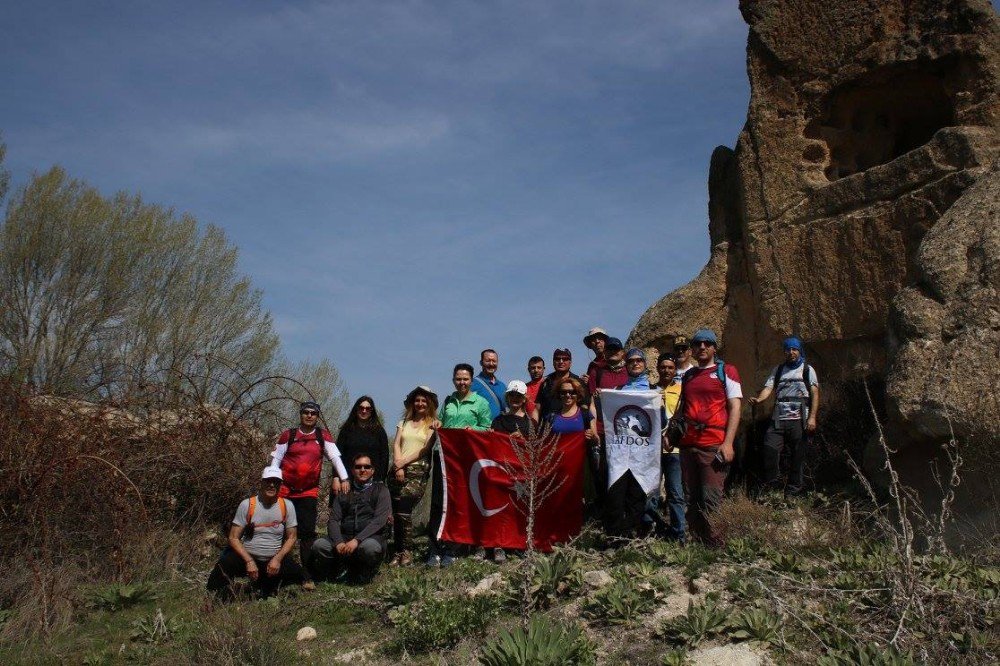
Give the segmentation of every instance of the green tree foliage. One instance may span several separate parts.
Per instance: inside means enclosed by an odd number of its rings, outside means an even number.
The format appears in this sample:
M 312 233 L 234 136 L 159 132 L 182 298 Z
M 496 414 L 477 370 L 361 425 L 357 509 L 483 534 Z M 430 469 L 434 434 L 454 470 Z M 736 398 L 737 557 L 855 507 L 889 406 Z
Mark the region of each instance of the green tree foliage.
M 199 225 L 195 219 L 123 192 L 107 198 L 57 167 L 34 176 L 11 196 L 0 231 L 0 369 L 6 375 L 43 393 L 168 405 L 196 402 L 220 404 L 243 416 L 266 404 L 272 421 L 287 421 L 290 403 L 311 397 L 323 404 L 328 421 L 339 421 L 348 396 L 331 362 L 290 364 L 282 358 L 270 314 L 262 307 L 262 295 L 237 268 L 237 251 L 219 227 Z M 0 169 L 0 195 L 4 195 L 8 180 Z

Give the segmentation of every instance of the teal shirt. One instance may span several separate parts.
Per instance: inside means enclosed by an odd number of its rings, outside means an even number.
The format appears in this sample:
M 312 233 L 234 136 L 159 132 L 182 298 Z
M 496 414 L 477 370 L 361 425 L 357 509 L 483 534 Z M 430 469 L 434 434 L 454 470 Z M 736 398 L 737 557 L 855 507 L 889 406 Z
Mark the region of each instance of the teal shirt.
M 490 407 L 486 399 L 471 390 L 461 401 L 454 392 L 446 398 L 440 411 L 439 418 L 442 428 L 471 428 L 475 430 L 487 430 L 491 427 L 492 419 Z

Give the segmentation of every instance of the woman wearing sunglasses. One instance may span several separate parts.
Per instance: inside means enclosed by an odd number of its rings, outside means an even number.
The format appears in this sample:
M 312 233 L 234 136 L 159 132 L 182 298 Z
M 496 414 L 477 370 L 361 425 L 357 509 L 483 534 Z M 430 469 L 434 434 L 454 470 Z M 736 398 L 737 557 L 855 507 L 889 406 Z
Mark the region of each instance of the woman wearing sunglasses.
M 374 466 L 374 480 L 385 482 L 389 466 L 390 452 L 387 434 L 375 407 L 374 399 L 367 395 L 359 398 L 355 403 L 347 419 L 340 429 L 337 438 L 337 444 L 345 460 L 351 460 L 357 455 L 363 453 L 369 456 Z
M 548 420 L 553 433 L 583 432 L 591 446 L 598 441 L 598 437 L 593 416 L 589 409 L 581 407 L 580 403 L 586 400 L 586 394 L 580 381 L 573 377 L 567 377 L 559 383 L 556 393 L 560 405 L 558 410 L 549 415 Z

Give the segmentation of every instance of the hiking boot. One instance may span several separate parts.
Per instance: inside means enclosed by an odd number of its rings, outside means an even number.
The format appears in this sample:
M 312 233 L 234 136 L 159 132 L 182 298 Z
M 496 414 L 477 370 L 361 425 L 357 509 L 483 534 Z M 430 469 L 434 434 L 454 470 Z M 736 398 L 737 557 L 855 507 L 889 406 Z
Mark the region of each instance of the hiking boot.
M 399 559 L 398 566 L 408 566 L 412 564 L 413 560 L 411 553 L 408 551 L 404 551 L 399 555 Z
M 440 564 L 441 568 L 445 568 L 454 564 L 455 560 L 454 556 L 449 553 L 447 553 L 440 557 Z
M 425 566 L 436 568 L 442 566 L 442 558 L 438 554 L 431 552 L 425 561 Z
M 503 548 L 495 548 L 493 554 L 494 563 L 501 564 L 507 561 L 507 556 Z
M 486 552 L 484 547 L 478 547 L 475 551 L 472 557 L 477 560 L 481 561 L 486 559 Z
M 316 585 L 314 581 L 310 580 L 307 580 L 302 583 L 301 587 L 303 591 L 310 592 L 316 590 Z

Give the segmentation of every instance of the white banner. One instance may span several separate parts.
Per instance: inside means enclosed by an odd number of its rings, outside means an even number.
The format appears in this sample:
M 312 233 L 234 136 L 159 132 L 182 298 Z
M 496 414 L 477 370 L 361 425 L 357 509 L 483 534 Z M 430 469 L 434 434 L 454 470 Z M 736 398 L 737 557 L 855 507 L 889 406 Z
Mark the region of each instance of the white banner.
M 600 396 L 605 432 L 605 444 L 609 471 L 608 480 L 609 487 L 619 479 L 627 470 L 631 470 L 638 483 L 647 494 L 659 490 L 660 483 L 661 423 L 662 392 L 658 390 L 632 391 L 601 389 Z

